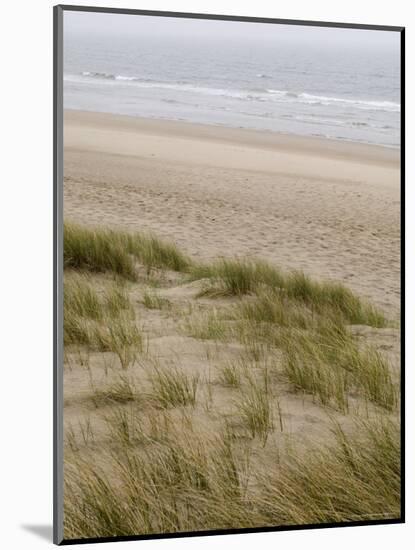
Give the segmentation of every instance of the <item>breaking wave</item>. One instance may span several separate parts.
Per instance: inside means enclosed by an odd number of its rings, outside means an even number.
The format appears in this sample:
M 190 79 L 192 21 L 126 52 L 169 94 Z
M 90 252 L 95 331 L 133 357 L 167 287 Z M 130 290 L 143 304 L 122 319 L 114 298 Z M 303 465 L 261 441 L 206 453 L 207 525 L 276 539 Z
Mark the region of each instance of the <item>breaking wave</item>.
M 376 101 L 357 98 L 355 99 L 322 95 L 318 95 L 290 90 L 281 90 L 269 88 L 258 88 L 243 90 L 200 86 L 182 81 L 172 82 L 163 82 L 131 75 L 119 75 L 103 72 L 85 71 L 78 75 L 65 75 L 65 79 L 72 80 L 99 81 L 133 85 L 145 88 L 169 89 L 184 92 L 223 97 L 244 101 L 301 103 L 300 104 L 331 106 L 342 106 L 348 108 L 376 111 L 395 112 L 400 112 L 400 104 L 389 101 Z M 271 78 L 267 75 L 259 73 L 257 78 Z

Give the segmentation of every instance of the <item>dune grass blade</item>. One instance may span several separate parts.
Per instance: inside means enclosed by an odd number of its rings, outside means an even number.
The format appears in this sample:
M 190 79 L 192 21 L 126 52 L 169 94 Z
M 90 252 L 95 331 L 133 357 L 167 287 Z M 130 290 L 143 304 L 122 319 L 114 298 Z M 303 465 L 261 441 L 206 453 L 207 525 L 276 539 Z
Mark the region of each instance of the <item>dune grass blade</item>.
M 150 376 L 153 389 L 153 397 L 160 406 L 165 407 L 172 407 L 189 405 L 194 406 L 196 402 L 196 398 L 199 381 L 199 375 L 188 375 L 184 372 L 176 367 L 164 368 L 155 367 Z
M 258 437 L 264 446 L 269 434 L 273 429 L 273 415 L 270 396 L 268 390 L 267 379 L 262 383 L 251 375 L 246 368 L 245 375 L 247 384 L 241 387 L 239 399 L 236 403 L 237 410 L 244 424 L 252 438 Z
M 241 381 L 241 369 L 239 364 L 230 362 L 222 365 L 218 368 L 219 374 L 219 382 L 225 386 L 236 388 L 240 387 Z

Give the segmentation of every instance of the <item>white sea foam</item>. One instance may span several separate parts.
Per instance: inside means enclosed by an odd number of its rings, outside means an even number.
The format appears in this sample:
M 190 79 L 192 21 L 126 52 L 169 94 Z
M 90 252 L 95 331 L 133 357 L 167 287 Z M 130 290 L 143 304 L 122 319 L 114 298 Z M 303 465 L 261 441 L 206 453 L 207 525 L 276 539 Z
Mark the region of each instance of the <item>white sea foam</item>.
M 327 106 L 336 105 L 359 109 L 390 112 L 400 112 L 400 104 L 389 101 L 376 101 L 357 98 L 347 98 L 313 94 L 288 90 L 281 90 L 269 88 L 256 88 L 245 90 L 209 87 L 192 84 L 176 82 L 160 82 L 145 78 L 141 78 L 136 76 L 118 75 L 103 72 L 83 71 L 80 76 L 90 79 L 95 79 L 103 81 L 112 81 L 129 84 L 129 83 L 139 87 L 148 88 L 158 88 L 183 92 L 225 97 L 240 100 L 266 102 L 266 101 L 281 102 L 297 102 L 302 104 Z M 268 77 L 267 75 L 258 74 L 257 76 L 263 78 Z M 68 79 L 72 78 L 77 75 L 68 75 Z

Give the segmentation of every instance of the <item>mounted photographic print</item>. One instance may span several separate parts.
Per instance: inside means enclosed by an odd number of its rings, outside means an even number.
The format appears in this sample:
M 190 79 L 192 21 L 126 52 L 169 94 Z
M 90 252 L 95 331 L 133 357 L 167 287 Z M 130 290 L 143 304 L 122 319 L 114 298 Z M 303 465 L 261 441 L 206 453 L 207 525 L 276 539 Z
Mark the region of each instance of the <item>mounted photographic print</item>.
M 404 28 L 65 6 L 55 7 L 55 485 L 54 537 L 57 544 L 404 522 L 403 500 L 402 407 L 403 371 L 401 342 L 403 318 L 402 284 Z

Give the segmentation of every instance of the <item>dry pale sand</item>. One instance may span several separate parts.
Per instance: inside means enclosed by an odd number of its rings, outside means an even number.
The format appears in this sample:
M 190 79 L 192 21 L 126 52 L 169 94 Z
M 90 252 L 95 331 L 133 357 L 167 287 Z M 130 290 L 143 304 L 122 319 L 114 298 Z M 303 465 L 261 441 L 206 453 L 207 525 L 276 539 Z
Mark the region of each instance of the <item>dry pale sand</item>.
M 394 317 L 398 317 L 400 298 L 400 151 L 381 147 L 282 135 L 267 132 L 198 125 L 180 122 L 152 120 L 88 112 L 66 111 L 64 129 L 64 210 L 65 218 L 91 225 L 101 224 L 153 231 L 159 236 L 172 238 L 194 258 L 206 259 L 221 255 L 257 256 L 265 258 L 287 269 L 296 268 L 318 277 L 340 279 L 361 295 L 368 297 Z

